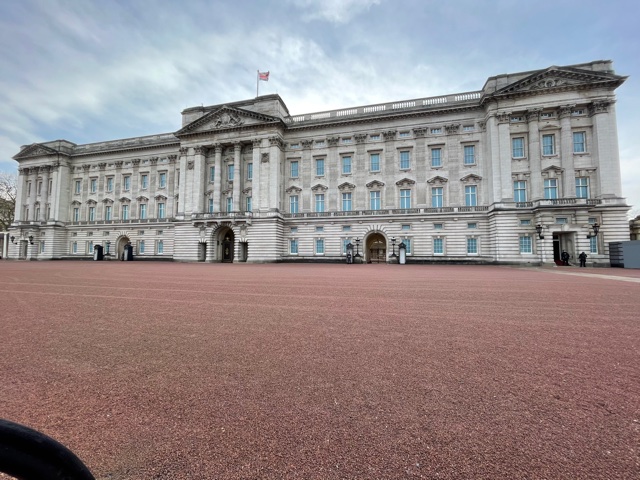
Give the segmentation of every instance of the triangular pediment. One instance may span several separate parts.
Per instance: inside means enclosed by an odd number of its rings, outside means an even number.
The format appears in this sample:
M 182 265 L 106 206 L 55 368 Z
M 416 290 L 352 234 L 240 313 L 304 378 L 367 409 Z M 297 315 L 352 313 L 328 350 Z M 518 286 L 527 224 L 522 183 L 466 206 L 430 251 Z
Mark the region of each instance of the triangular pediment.
M 553 173 L 559 174 L 563 172 L 565 170 L 561 167 L 556 165 L 552 165 L 546 168 L 541 171 L 542 174 L 546 174 L 550 172 L 555 172 Z
M 320 191 L 324 191 L 328 190 L 328 187 L 324 185 L 320 184 L 317 184 L 310 189 L 315 192 Z
M 341 183 L 338 187 L 339 190 L 353 190 L 357 187 L 353 184 L 348 182 Z
M 468 174 L 460 179 L 460 181 L 465 182 L 477 182 L 482 180 L 482 177 L 478 175 L 474 174 Z
M 373 188 L 379 188 L 384 187 L 385 184 L 382 182 L 378 180 L 374 180 L 366 184 L 366 187 L 370 189 Z
M 245 128 L 259 125 L 279 123 L 283 121 L 279 118 L 250 111 L 242 109 L 224 106 L 214 110 L 195 120 L 176 132 L 175 136 L 187 135 Z
M 597 71 L 585 70 L 573 67 L 562 67 L 553 66 L 536 72 L 496 91 L 492 96 L 498 96 L 529 93 L 534 94 L 562 90 L 579 88 L 608 86 L 614 88 L 622 84 L 626 78 L 625 77 L 601 71 Z
M 290 186 L 285 192 L 288 194 L 294 193 L 298 193 L 302 191 L 302 189 L 296 186 Z
M 440 184 L 448 182 L 448 179 L 441 176 L 435 176 L 428 180 L 427 179 L 427 183 L 432 184 L 440 183 L 438 184 Z
M 414 180 L 408 178 L 404 178 L 396 182 L 396 185 L 400 186 L 404 186 L 413 185 L 416 183 Z
M 40 144 L 35 143 L 26 147 L 13 157 L 16 160 L 24 158 L 33 157 L 38 157 L 48 155 L 53 155 L 58 153 L 57 151 L 47 146 Z

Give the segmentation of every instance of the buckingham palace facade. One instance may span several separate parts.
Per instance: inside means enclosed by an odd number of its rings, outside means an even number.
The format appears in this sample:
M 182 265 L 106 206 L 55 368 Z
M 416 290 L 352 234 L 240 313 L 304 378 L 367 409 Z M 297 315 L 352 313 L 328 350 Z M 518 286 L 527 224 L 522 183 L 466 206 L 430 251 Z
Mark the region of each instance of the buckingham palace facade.
M 80 145 L 64 140 L 25 145 L 14 158 L 19 164 L 18 194 L 8 253 L 11 258 L 38 259 L 90 258 L 96 245 L 102 245 L 108 258 L 119 258 L 126 244 L 132 244 L 137 259 L 216 262 L 345 261 L 347 243 L 356 244 L 366 263 L 389 261 L 401 241 L 406 245 L 407 263 L 438 262 L 537 264 L 556 262 L 564 249 L 574 257 L 585 250 L 590 263 L 608 265 L 608 243 L 629 240 L 626 200 L 622 197 L 614 92 L 627 78 L 614 74 L 610 60 L 493 76 L 477 91 L 295 115 L 291 115 L 278 94 L 226 104 L 188 108 L 182 112 L 182 126 L 177 132 Z

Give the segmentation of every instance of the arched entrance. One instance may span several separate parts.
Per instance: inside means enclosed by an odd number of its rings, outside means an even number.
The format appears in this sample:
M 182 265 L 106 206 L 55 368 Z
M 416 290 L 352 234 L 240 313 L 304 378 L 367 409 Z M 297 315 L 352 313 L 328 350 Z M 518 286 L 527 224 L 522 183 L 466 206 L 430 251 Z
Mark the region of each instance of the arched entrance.
M 217 247 L 216 260 L 225 263 L 232 263 L 234 259 L 235 237 L 233 230 L 227 226 L 218 230 L 216 243 Z
M 124 246 L 131 242 L 130 241 L 129 237 L 125 236 L 121 236 L 117 241 L 116 254 L 117 252 L 117 259 L 120 260 L 123 258 Z
M 386 263 L 387 259 L 386 253 L 387 249 L 387 244 L 386 239 L 382 233 L 373 233 L 367 237 L 365 247 L 365 259 L 367 263 Z

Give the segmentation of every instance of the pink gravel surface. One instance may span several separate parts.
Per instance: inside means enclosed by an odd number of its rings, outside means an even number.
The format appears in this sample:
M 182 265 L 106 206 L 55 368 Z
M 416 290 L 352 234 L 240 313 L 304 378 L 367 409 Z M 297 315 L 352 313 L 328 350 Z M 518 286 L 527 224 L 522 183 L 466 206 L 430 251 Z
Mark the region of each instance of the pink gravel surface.
M 555 274 L 558 270 L 468 266 L 187 264 L 131 262 L 4 262 L 0 262 L 0 305 L 2 345 L 0 360 L 0 416 L 43 431 L 71 448 L 100 479 L 503 479 L 640 479 L 640 282 L 616 280 L 617 269 L 571 269 L 586 276 Z

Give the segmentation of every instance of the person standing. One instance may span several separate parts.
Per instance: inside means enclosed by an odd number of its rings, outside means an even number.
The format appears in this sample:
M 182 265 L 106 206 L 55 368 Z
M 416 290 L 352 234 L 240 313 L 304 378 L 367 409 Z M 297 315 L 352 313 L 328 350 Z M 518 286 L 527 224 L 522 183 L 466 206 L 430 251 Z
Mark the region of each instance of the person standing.
M 563 250 L 561 254 L 561 259 L 564 266 L 568 266 L 569 264 L 569 253 Z
M 580 267 L 586 267 L 586 263 L 587 255 L 584 251 L 579 255 Z

